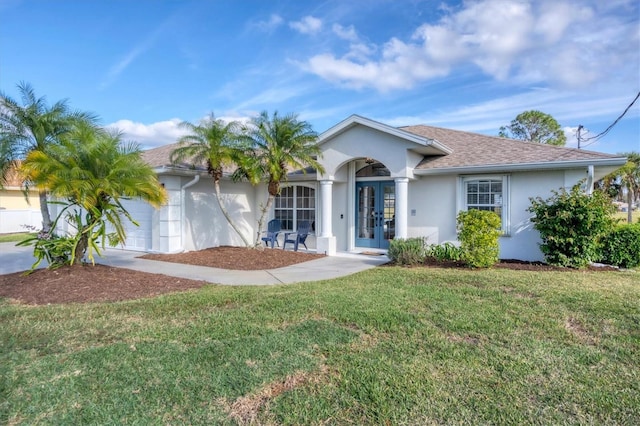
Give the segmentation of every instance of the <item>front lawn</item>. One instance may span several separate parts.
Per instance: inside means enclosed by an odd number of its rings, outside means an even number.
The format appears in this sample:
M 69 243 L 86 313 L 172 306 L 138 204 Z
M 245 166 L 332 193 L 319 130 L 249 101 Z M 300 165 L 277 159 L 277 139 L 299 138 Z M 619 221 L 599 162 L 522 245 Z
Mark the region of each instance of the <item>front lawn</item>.
M 0 234 L 0 243 L 7 242 L 18 242 L 22 241 L 31 236 L 35 234 L 27 233 L 10 233 L 8 234 Z
M 595 423 L 640 424 L 640 274 L 636 272 L 544 272 L 381 267 L 345 278 L 318 283 L 264 287 L 234 287 L 208 286 L 195 291 L 121 303 L 27 306 L 0 301 L 0 423 L 95 424 L 326 424 L 528 424 Z

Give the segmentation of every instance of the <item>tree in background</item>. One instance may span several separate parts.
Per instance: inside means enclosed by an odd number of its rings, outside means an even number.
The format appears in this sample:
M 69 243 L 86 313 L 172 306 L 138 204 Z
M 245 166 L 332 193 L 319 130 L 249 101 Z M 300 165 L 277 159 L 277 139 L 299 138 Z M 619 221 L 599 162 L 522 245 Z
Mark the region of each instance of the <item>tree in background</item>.
M 33 89 L 29 83 L 21 82 L 17 86 L 20 93 L 22 105 L 6 94 L 0 93 L 0 162 L 0 182 L 4 182 L 7 172 L 16 161 L 26 158 L 30 152 L 35 151 L 46 152 L 49 147 L 59 144 L 61 137 L 70 132 L 78 121 L 94 124 L 98 120 L 91 114 L 83 112 L 71 111 L 66 100 L 59 101 L 49 106 L 44 97 L 37 98 Z M 43 232 L 48 232 L 51 227 L 51 218 L 48 207 L 46 190 L 42 189 L 39 192 L 40 205 L 43 221 Z
M 226 167 L 233 166 L 239 159 L 243 152 L 239 146 L 240 124 L 234 121 L 227 123 L 211 114 L 196 125 L 188 122 L 181 123 L 181 127 L 187 129 L 189 133 L 178 140 L 179 146 L 171 154 L 171 162 L 176 163 L 188 161 L 192 164 L 206 164 L 208 174 L 212 176 L 213 180 L 216 199 L 222 213 L 229 224 L 241 238 L 247 247 L 252 244 L 242 233 L 231 217 L 222 199 L 220 187 L 220 182 Z
M 552 116 L 535 110 L 527 111 L 520 114 L 512 121 L 510 125 L 500 127 L 499 136 L 532 142 L 542 143 L 551 145 L 562 146 L 566 145 L 566 137 L 558 122 Z
M 112 246 L 123 243 L 126 237 L 123 217 L 138 226 L 121 203 L 124 199 L 141 198 L 157 208 L 166 201 L 166 194 L 152 168 L 142 160 L 140 146 L 132 142 L 123 143 L 119 133 L 111 133 L 97 128 L 90 123 L 83 123 L 76 126 L 56 143 L 43 150 L 32 150 L 22 164 L 23 173 L 42 191 L 47 191 L 54 197 L 64 200 L 65 207 L 55 220 L 56 224 L 63 216 L 75 229 L 75 233 L 67 237 L 34 238 L 26 241 L 35 245 L 35 254 L 39 262 L 44 256 L 56 266 L 81 262 L 85 254 L 93 261 L 93 250 L 100 254 L 99 243 L 104 247 L 105 239 Z M 56 249 L 57 244 L 62 244 L 61 256 L 48 257 L 47 252 Z M 107 224 L 113 229 L 108 229 Z
M 245 131 L 246 155 L 239 160 L 236 176 L 244 177 L 254 184 L 263 180 L 267 180 L 268 198 L 266 205 L 261 206 L 261 213 L 258 223 L 258 234 L 254 245 L 258 247 L 266 216 L 270 209 L 276 196 L 280 193 L 281 184 L 287 181 L 287 173 L 296 170 L 301 170 L 306 174 L 306 169 L 310 167 L 320 172 L 324 172 L 323 167 L 318 163 L 317 158 L 321 151 L 317 143 L 317 135 L 308 122 L 298 120 L 297 115 L 293 114 L 281 116 L 276 112 L 271 116 L 264 110 L 260 115 L 252 120 L 250 125 Z
M 619 154 L 622 156 L 626 156 L 628 161 L 625 165 L 603 178 L 599 183 L 600 188 L 612 198 L 616 198 L 621 199 L 624 193 L 622 189 L 626 189 L 627 217 L 628 224 L 633 222 L 633 207 L 640 194 L 640 153 L 634 152 Z

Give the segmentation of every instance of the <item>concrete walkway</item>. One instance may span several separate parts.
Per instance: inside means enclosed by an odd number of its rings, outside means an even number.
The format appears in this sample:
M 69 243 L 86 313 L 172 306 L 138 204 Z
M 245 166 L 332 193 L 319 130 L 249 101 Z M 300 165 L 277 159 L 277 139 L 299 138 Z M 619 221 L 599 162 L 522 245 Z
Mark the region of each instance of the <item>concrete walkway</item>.
M 321 258 L 290 266 L 271 270 L 241 271 L 180 264 L 149 260 L 137 258 L 144 253 L 114 249 L 106 249 L 102 258 L 96 258 L 96 263 L 146 272 L 162 274 L 186 279 L 203 280 L 208 282 L 226 285 L 268 285 L 325 280 L 353 274 L 388 262 L 387 255 L 375 256 L 359 254 L 343 253 L 337 256 Z M 0 275 L 28 270 L 35 260 L 32 255 L 33 247 L 16 247 L 14 243 L 0 243 Z

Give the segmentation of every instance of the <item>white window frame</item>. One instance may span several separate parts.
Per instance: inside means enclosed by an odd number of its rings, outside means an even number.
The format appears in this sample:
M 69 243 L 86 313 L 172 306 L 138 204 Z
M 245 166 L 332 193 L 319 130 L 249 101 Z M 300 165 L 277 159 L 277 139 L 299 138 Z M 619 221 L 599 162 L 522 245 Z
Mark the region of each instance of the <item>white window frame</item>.
M 317 230 L 318 223 L 319 219 L 318 210 L 318 192 L 316 185 L 304 184 L 292 184 L 281 187 L 284 189 L 292 189 L 293 193 L 293 206 L 290 208 L 277 208 L 275 200 L 274 199 L 273 213 L 273 217 L 276 218 L 276 210 L 291 210 L 293 213 L 292 217 L 292 221 L 293 229 L 286 231 L 295 231 L 297 228 L 297 213 L 298 209 L 297 205 L 298 203 L 297 188 L 302 187 L 312 189 L 314 192 L 313 198 L 314 200 L 314 208 L 300 208 L 300 210 L 307 211 L 314 211 L 314 224 L 315 230 L 311 229 L 311 234 L 315 234 Z
M 471 175 L 467 176 L 460 176 L 458 182 L 458 202 L 457 211 L 468 211 L 467 200 L 467 183 L 472 181 L 487 180 L 502 181 L 502 208 L 501 223 L 503 236 L 510 236 L 511 224 L 511 217 L 510 213 L 511 209 L 510 184 L 510 175 Z

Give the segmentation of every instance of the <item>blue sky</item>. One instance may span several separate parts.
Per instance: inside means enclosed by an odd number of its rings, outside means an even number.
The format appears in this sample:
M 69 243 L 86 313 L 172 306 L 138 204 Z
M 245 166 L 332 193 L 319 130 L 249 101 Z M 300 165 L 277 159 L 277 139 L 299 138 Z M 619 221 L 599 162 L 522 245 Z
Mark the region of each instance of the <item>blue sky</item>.
M 331 1 L 277 0 L 188 1 L 136 0 L 85 1 L 0 0 L 0 91 L 17 99 L 16 83 L 30 82 L 39 96 L 45 95 L 50 103 L 67 97 L 72 107 L 97 113 L 105 125 L 115 126 L 146 147 L 170 143 L 180 136 L 179 121 L 195 122 L 211 112 L 222 118 L 243 119 L 264 110 L 297 113 L 320 133 L 354 113 L 394 126 L 422 124 L 493 134 L 524 110 L 536 109 L 553 115 L 569 135 L 569 146 L 575 146 L 575 130 L 581 123 L 588 131 L 584 138 L 600 133 L 619 116 L 640 90 L 640 8 L 638 0 L 568 0 L 492 1 L 371 0 Z M 640 99 L 607 135 L 586 148 L 606 152 L 640 151 Z

